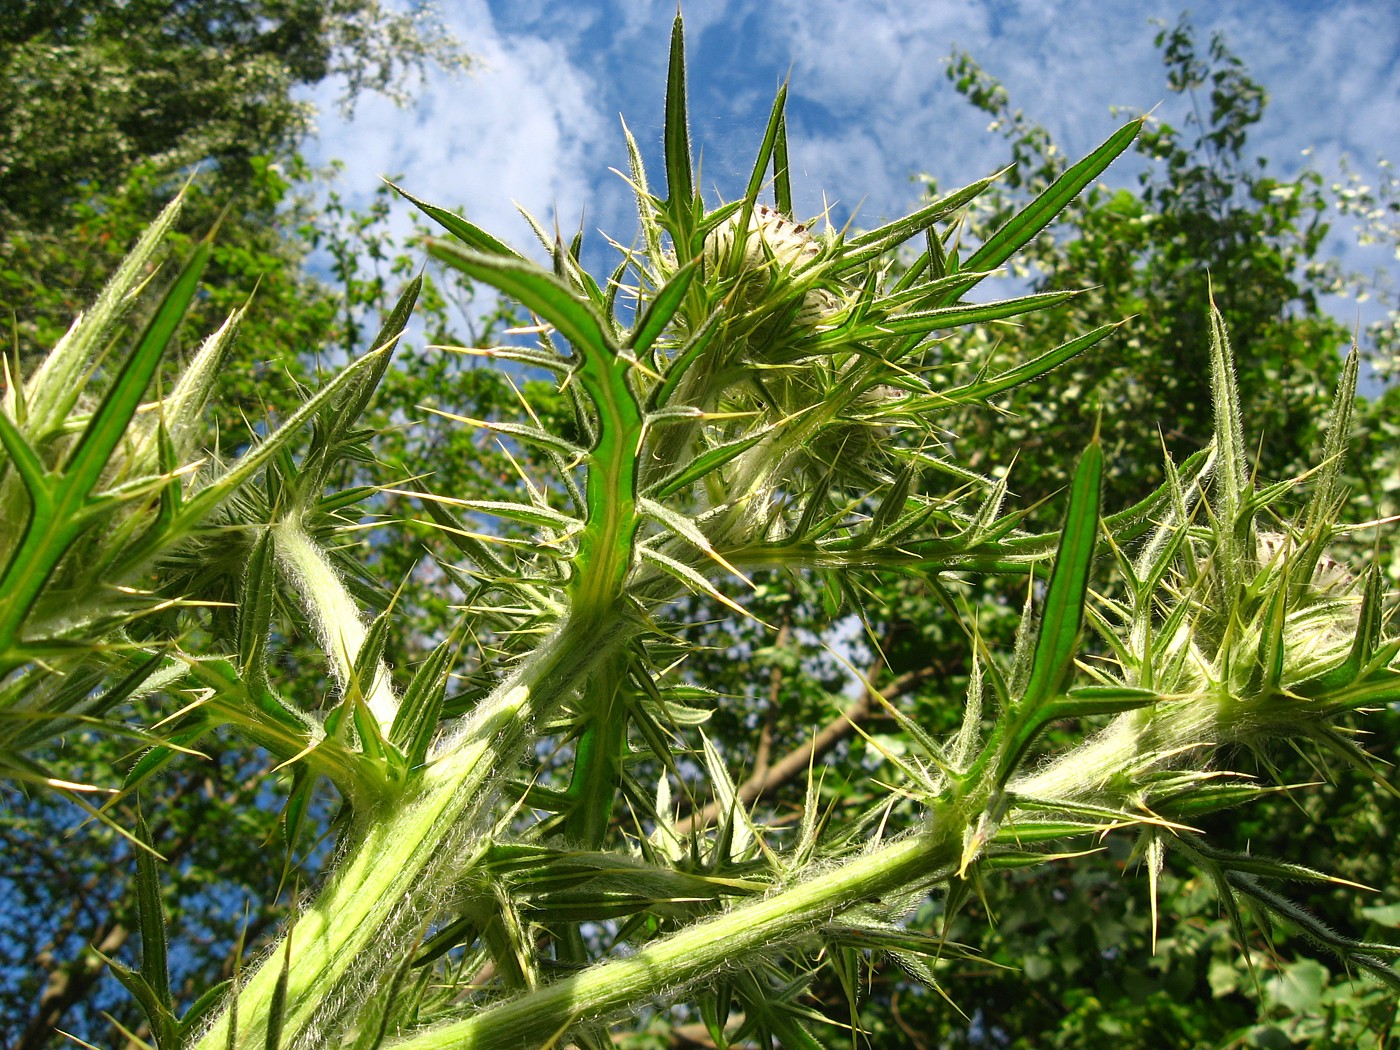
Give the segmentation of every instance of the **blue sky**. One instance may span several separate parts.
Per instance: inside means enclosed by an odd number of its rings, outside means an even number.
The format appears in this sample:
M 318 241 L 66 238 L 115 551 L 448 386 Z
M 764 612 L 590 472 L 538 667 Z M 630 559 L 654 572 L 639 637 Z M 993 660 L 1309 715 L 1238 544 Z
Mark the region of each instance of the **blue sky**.
M 949 53 L 965 49 L 1006 86 L 1014 104 L 1047 128 L 1067 154 L 1086 153 L 1132 113 L 1148 110 L 1180 127 L 1188 101 L 1167 91 L 1152 20 L 1175 24 L 1184 7 L 1156 0 L 1005 2 L 962 0 L 687 0 L 684 7 L 689 47 L 692 143 L 703 156 L 703 185 L 730 200 L 741 192 L 777 86 L 790 75 L 789 127 L 798 211 L 814 214 L 831 202 L 833 220 L 871 226 L 915 205 L 920 188 L 910 177 L 926 171 L 947 189 L 986 174 L 1004 164 L 1007 150 L 980 113 L 957 96 L 945 74 Z M 632 197 L 612 168 L 626 169 L 620 114 L 648 153 L 657 182 L 667 47 L 675 0 L 445 0 L 439 13 L 480 63 L 466 76 L 431 75 L 402 111 L 381 98 L 364 98 L 351 121 L 335 113 L 333 83 L 315 97 L 323 110 L 312 159 L 344 161 L 339 190 L 352 200 L 367 198 L 380 174 L 396 174 L 415 195 L 456 208 L 524 250 L 535 244 L 512 202 L 567 231 L 601 229 L 626 242 L 633 236 Z M 1379 154 L 1400 159 L 1400 6 L 1376 0 L 1308 3 L 1220 0 L 1192 16 L 1201 48 L 1218 31 L 1270 93 L 1270 106 L 1250 145 L 1280 175 L 1309 164 L 1332 177 L 1344 153 L 1367 176 Z M 1394 256 L 1379 250 L 1346 252 L 1354 267 L 1396 266 Z M 1131 160 L 1109 179 L 1129 184 L 1136 170 Z

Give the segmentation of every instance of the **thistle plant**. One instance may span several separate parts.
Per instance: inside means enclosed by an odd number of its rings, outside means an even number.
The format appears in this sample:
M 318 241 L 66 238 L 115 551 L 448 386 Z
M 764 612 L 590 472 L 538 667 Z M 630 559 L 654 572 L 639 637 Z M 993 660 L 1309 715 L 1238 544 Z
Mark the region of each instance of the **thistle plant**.
M 794 217 L 781 91 L 743 197 L 708 208 L 697 190 L 686 121 L 683 30 L 676 19 L 666 97 L 664 193 L 653 189 L 631 134 L 627 136 L 640 233 L 601 282 L 583 269 L 580 248 L 538 231 L 551 265 L 542 267 L 460 216 L 402 193 L 445 231 L 431 256 L 529 310 L 536 343 L 465 349 L 514 372 L 555 376 L 568 414 L 479 419 L 437 409 L 443 423 L 487 432 L 521 464 L 513 499 L 433 490 L 430 463 L 400 484 L 441 532 L 440 577 L 461 592 L 461 622 L 411 674 L 386 666 L 386 634 L 415 626 L 394 604 L 371 621 L 351 588 L 334 535 L 370 491 L 327 491 L 336 468 L 373 442 L 358 426 L 418 291 L 412 285 L 371 347 L 278 429 L 228 464 L 194 446 L 225 332 L 139 413 L 178 311 L 196 286 L 196 257 L 93 409 L 71 394 L 93 369 L 117 301 L 129 296 L 162 234 L 156 226 L 98 307 L 25 383 L 10 380 L 3 417 L 6 568 L 0 599 L 5 715 L 58 734 L 144 691 L 169 701 L 168 719 L 138 732 L 155 739 L 119 785 L 128 794 L 213 731 L 239 733 L 293 773 L 285 820 L 294 839 L 315 786 L 326 783 L 345 804 L 334 861 L 276 943 L 178 1017 L 168 978 L 155 860 L 142 854 L 142 966 L 113 969 L 144 1006 L 158 1047 L 512 1047 L 608 1044 L 608 1023 L 657 1003 L 691 1003 L 718 1042 L 816 1046 L 799 997 L 820 957 L 857 996 L 862 952 L 935 983 L 964 950 L 900 922 L 929 892 L 943 897 L 945 921 L 998 871 L 1076 859 L 1107 833 L 1136 834 L 1152 894 L 1168 852 L 1209 874 L 1244 940 L 1242 902 L 1295 926 L 1354 966 L 1399 989 L 1389 946 L 1347 940 L 1292 906 L 1267 881 L 1327 878 L 1303 865 L 1219 850 L 1192 823 L 1268 790 L 1230 766 L 1239 749 L 1302 741 L 1368 770 L 1373 760 L 1349 738 L 1345 716 L 1400 698 L 1400 674 L 1377 575 L 1330 562 L 1357 366 L 1353 355 L 1312 477 L 1255 486 L 1224 331 L 1214 331 L 1215 439 L 1134 506 L 1104 514 L 1099 443 L 1082 451 L 1057 534 L 1027 533 L 1006 484 L 966 470 L 940 419 L 1052 373 L 1114 332 L 1105 325 L 1009 369 L 985 362 L 971 382 L 945 382 L 958 328 L 1001 324 L 1066 301 L 1069 291 L 988 300 L 973 294 L 1133 143 L 1140 122 L 1126 124 L 974 250 L 961 245 L 959 215 L 992 181 L 986 178 L 869 233 L 825 230 Z M 768 826 L 741 802 L 726 758 L 703 729 L 714 699 L 685 670 L 703 619 L 752 615 L 744 595 L 759 574 L 791 574 L 819 585 L 830 617 L 873 616 L 862 596 L 882 576 L 918 578 L 957 609 L 957 580 L 982 572 L 1026 576 L 1030 596 L 1014 652 L 991 652 L 976 637 L 961 729 L 942 740 L 889 704 L 907 745 L 874 805 L 825 822 L 814 777 L 797 827 Z M 298 607 L 325 651 L 332 702 L 294 694 L 270 661 L 275 605 Z M 678 821 L 677 793 L 701 781 L 714 799 L 715 821 Z M 49 777 L 22 755 L 41 739 L 27 727 L 8 758 L 14 776 Z M 1068 722 L 1085 727 L 1078 743 L 1050 747 L 1044 730 Z M 237 616 L 200 612 L 226 581 Z M 115 585 L 75 603 L 73 580 L 96 577 Z

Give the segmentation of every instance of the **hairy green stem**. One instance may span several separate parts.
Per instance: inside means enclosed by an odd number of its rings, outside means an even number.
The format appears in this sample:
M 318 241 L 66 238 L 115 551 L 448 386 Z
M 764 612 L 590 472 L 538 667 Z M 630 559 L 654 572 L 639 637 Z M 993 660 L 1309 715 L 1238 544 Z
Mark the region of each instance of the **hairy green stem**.
M 364 817 L 361 838 L 345 855 L 334 876 L 238 994 L 237 1033 L 230 1041 L 230 1012 L 227 1008 L 196 1044 L 197 1050 L 265 1047 L 284 957 L 289 957 L 280 1045 L 289 1050 L 306 1050 L 328 1044 L 383 973 L 399 965 L 454 882 L 473 861 L 473 839 L 495 798 L 494 783 L 513 770 L 533 722 L 555 708 L 600 659 L 605 660 L 631 637 L 625 622 L 581 625 L 571 620 L 444 741 L 414 787 L 398 800 Z
M 599 849 L 606 838 L 621 777 L 623 755 L 626 749 L 627 721 L 622 691 L 626 684 L 628 653 L 621 650 L 599 668 L 585 693 L 586 714 L 589 720 L 578 741 L 572 776 L 568 789 L 571 807 L 565 822 L 565 834 L 571 842 L 589 849 Z
M 597 964 L 580 974 L 496 1006 L 466 1020 L 432 1028 L 389 1045 L 391 1050 L 522 1050 L 554 1044 L 579 1022 L 616 1017 L 659 995 L 708 978 L 741 961 L 759 958 L 762 953 L 811 933 L 835 917 L 866 900 L 945 877 L 957 861 L 960 828 L 938 828 L 889 843 L 816 876 L 661 939 L 630 956 Z

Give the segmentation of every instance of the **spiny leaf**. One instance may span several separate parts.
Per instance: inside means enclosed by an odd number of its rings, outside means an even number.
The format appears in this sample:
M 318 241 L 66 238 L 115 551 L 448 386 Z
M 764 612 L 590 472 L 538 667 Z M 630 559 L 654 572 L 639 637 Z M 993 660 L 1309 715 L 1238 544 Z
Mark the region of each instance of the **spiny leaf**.
M 225 994 L 229 992 L 233 985 L 233 979 L 226 979 L 213 985 L 201 993 L 179 1021 L 175 1035 L 177 1047 L 186 1045 L 192 1035 L 201 1029 L 205 1021 L 223 1001 Z
M 718 306 L 711 313 L 666 369 L 664 380 L 651 395 L 649 407 L 654 410 L 665 407 L 673 394 L 693 364 L 702 356 L 715 334 L 720 330 L 724 312 L 723 306 Z
M 512 361 L 535 368 L 539 368 L 558 373 L 565 373 L 572 367 L 568 358 L 550 349 L 526 346 L 506 345 L 507 346 L 485 347 L 432 346 L 428 348 L 497 360 Z
M 131 354 L 127 358 L 63 466 L 65 490 L 86 494 L 95 488 L 113 453 L 127 433 L 129 425 L 161 360 L 194 298 L 211 250 L 208 240 L 200 244 L 161 302 Z
M 385 492 L 418 497 L 423 500 L 462 508 L 466 510 L 485 513 L 508 520 L 537 527 L 552 529 L 565 533 L 578 530 L 582 523 L 577 519 L 539 504 L 523 504 L 505 501 L 462 499 L 434 494 L 386 488 Z
M 447 419 L 481 429 L 508 435 L 516 438 L 525 443 L 555 450 L 571 457 L 580 458 L 585 455 L 585 451 L 567 440 L 549 431 L 536 427 L 504 421 L 484 420 L 465 416 L 429 407 L 428 411 Z
M 699 527 L 688 517 L 650 499 L 643 498 L 638 501 L 638 508 L 642 514 L 664 525 L 674 533 L 690 542 L 723 568 L 748 583 L 748 579 L 715 550 L 709 539 Z
M 402 753 L 410 769 L 422 765 L 435 736 L 451 667 L 459 644 L 459 639 L 455 631 L 429 654 L 415 674 L 404 693 L 389 734 L 390 740 Z
M 985 400 L 1001 392 L 1046 375 L 1062 364 L 1095 345 L 1127 322 L 1117 322 L 1104 325 L 1065 343 L 995 377 L 939 392 L 936 396 L 941 403 L 970 403 Z
M 648 305 L 643 315 L 634 327 L 629 344 L 635 354 L 645 354 L 663 332 L 682 303 L 699 268 L 699 260 L 693 260 L 676 272 L 659 291 Z
M 847 249 L 832 266 L 832 272 L 839 273 L 880 257 L 891 249 L 926 230 L 936 239 L 936 232 L 932 231 L 933 224 L 961 208 L 981 194 L 997 177 L 992 176 L 973 183 L 929 204 L 905 217 L 854 238 L 847 242 Z M 929 265 L 926 257 L 923 266 Z M 978 279 L 983 275 L 972 275 Z
M 1020 702 L 1025 708 L 1035 709 L 1055 693 L 1072 665 L 1088 590 L 1089 574 L 1096 546 L 1103 465 L 1101 446 L 1095 439 L 1086 450 L 1074 475 L 1061 542 L 1047 592 L 1028 682 Z
M 517 258 L 522 258 L 515 251 L 491 235 L 460 216 L 441 208 L 422 201 L 395 184 L 385 179 L 387 184 L 397 193 L 476 251 L 488 254 Z
M 1372 564 L 1366 574 L 1362 600 L 1352 644 L 1346 657 L 1341 663 L 1309 681 L 1293 687 L 1293 691 L 1304 697 L 1319 697 L 1352 686 L 1371 662 L 1379 644 L 1382 621 L 1382 591 L 1378 567 Z
M 93 307 L 76 321 L 26 384 L 25 406 L 29 424 L 45 433 L 63 424 L 70 416 L 84 386 L 83 377 L 100 351 L 102 343 L 135 302 L 139 290 L 151 279 L 157 253 L 179 216 L 186 198 L 183 188 L 145 230 L 104 287 Z
M 135 834 L 145 848 L 135 850 L 138 924 L 141 938 L 141 977 L 159 1008 L 155 1015 L 149 1017 L 158 1047 L 173 1046 L 174 1027 L 173 1000 L 170 984 L 165 917 L 161 896 L 160 875 L 149 830 L 138 807 L 136 817 Z
M 142 974 L 132 970 L 92 947 L 91 951 L 100 959 L 137 1002 L 151 1027 L 156 1043 L 157 1050 L 163 1050 L 167 1047 L 175 1047 L 174 1037 L 175 1025 L 173 1016 L 163 1004 L 160 997 L 150 985 Z
M 669 209 L 674 216 L 688 210 L 694 196 L 691 155 L 689 143 L 683 20 L 678 10 L 672 27 L 665 107 L 664 147 Z
M 276 580 L 272 550 L 272 529 L 263 529 L 249 556 L 243 579 L 237 619 L 237 653 L 243 675 L 253 689 L 267 687 L 267 650 L 276 591 Z
M 304 487 L 317 495 L 324 486 L 328 473 L 338 464 L 337 454 L 353 435 L 353 431 L 377 389 L 392 360 L 392 351 L 408 324 L 423 283 L 421 273 L 409 281 L 399 298 L 384 320 L 371 348 L 386 351 L 376 357 L 372 365 L 358 374 L 353 382 L 347 385 L 326 409 L 330 423 L 322 441 L 311 451 L 306 468 L 312 480 Z
M 746 189 L 741 217 L 740 228 L 747 229 L 751 212 L 764 183 L 780 132 L 784 125 L 784 115 L 788 86 L 785 82 L 780 88 L 771 107 L 769 119 Z M 739 242 L 738 247 L 742 251 L 743 245 Z M 736 242 L 743 240 L 736 237 Z
M 703 594 L 727 607 L 741 616 L 752 619 L 756 619 L 751 612 L 719 592 L 708 579 L 691 567 L 648 546 L 643 545 L 638 548 L 638 552 L 644 559 L 652 562 L 666 572 L 675 577 L 698 594 Z M 772 630 L 771 625 L 762 624 Z
M 1304 535 L 1317 535 L 1330 525 L 1338 493 L 1338 481 L 1350 441 L 1359 373 L 1360 353 L 1354 344 L 1345 360 L 1343 372 L 1333 399 L 1322 455 L 1314 481 L 1303 526 Z
M 1225 566 L 1228 570 L 1238 562 L 1234 552 L 1235 532 L 1239 517 L 1242 496 L 1250 486 L 1248 452 L 1244 442 L 1243 427 L 1234 362 L 1224 321 L 1212 299 L 1209 310 L 1211 334 L 1211 380 L 1215 413 L 1214 440 L 1223 475 L 1219 486 L 1222 538 L 1225 542 Z
M 997 268 L 1038 234 L 1123 152 L 1131 145 L 1141 128 L 1144 118 L 1138 118 L 1123 126 L 1091 154 L 1068 169 L 1040 195 L 994 234 L 962 265 L 962 269 L 984 271 Z
M 600 318 L 593 308 L 558 277 L 532 263 L 520 259 L 488 255 L 462 248 L 451 242 L 433 240 L 427 245 L 431 254 L 475 279 L 480 280 L 513 297 L 528 309 L 553 325 L 578 353 L 616 354 L 617 350 L 610 332 L 610 326 Z
M 771 432 L 772 426 L 755 430 L 729 442 L 716 446 L 697 456 L 671 476 L 655 483 L 649 493 L 657 499 L 664 499 L 683 491 L 697 481 L 730 462 L 764 439 Z
M 271 459 L 276 456 L 308 420 L 312 418 L 364 369 L 373 367 L 382 351 L 368 353 L 350 364 L 300 407 L 272 434 L 265 438 L 226 471 L 187 500 L 179 517 L 168 531 L 158 534 L 149 534 L 125 552 L 122 561 L 113 570 L 119 577 L 185 536 L 244 484 Z
M 1010 318 L 1060 305 L 1078 293 L 1066 291 L 1033 294 L 1012 299 L 980 304 L 966 304 L 905 313 L 893 317 L 843 325 L 820 333 L 800 345 L 803 353 L 816 353 L 830 347 L 901 335 L 920 339 L 937 331 Z
M 772 166 L 775 204 L 779 212 L 789 218 L 794 218 L 785 114 L 780 114 L 773 146 L 773 162 Z
M 1019 764 L 1025 752 L 1046 722 L 1045 706 L 1062 689 L 1072 669 L 1082 623 L 1099 523 L 1099 507 L 1103 465 L 1101 448 L 1096 437 L 1083 454 L 1071 485 L 1069 505 L 1025 684 L 998 765 L 997 783 L 1004 786 Z
M 661 257 L 661 233 L 656 218 L 656 202 L 650 193 L 640 150 L 625 120 L 621 120 L 629 158 L 630 182 L 636 196 L 638 214 L 644 237 L 648 257 L 656 259 Z

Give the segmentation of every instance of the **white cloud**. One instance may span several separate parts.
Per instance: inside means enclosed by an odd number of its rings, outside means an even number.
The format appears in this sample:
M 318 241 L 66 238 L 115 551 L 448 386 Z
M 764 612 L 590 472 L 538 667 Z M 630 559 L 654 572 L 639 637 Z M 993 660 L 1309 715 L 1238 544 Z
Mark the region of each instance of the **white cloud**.
M 1179 0 L 1106 3 L 1101 0 L 685 0 L 694 150 L 704 161 L 703 186 L 731 198 L 742 191 L 777 83 L 791 71 L 789 129 L 799 209 L 811 214 L 832 198 L 872 225 L 915 203 L 911 174 L 927 171 L 947 189 L 986 174 L 1006 160 L 1007 148 L 945 78 L 946 58 L 956 46 L 968 51 L 1005 85 L 1012 101 L 1074 157 L 1091 150 L 1119 124 L 1110 107 L 1150 110 L 1182 130 L 1191 102 L 1169 93 L 1149 17 L 1176 24 Z M 353 125 L 326 116 L 321 156 L 340 156 L 350 165 L 342 185 L 349 194 L 368 194 L 380 172 L 400 172 L 413 192 L 448 206 L 462 205 L 475 221 L 526 249 L 534 243 L 509 203 L 515 198 L 550 223 L 557 207 L 561 228 L 600 227 L 625 240 L 631 235 L 630 194 L 607 170 L 627 165 L 616 114 L 625 113 L 659 189 L 662 111 L 673 0 L 458 0 L 447 7 L 452 26 L 484 67 L 467 79 L 434 78 L 411 112 L 366 98 Z M 1264 121 L 1251 132 L 1251 150 L 1269 157 L 1280 176 L 1297 169 L 1308 146 L 1327 172 L 1344 151 L 1364 166 L 1381 152 L 1397 153 L 1393 130 L 1400 125 L 1400 13 L 1367 1 L 1222 0 L 1211 11 L 1196 11 L 1197 45 L 1203 52 L 1217 29 L 1273 97 Z M 1113 181 L 1129 182 L 1143 162 L 1126 161 L 1109 174 Z
M 479 61 L 474 73 L 464 76 L 432 75 L 409 109 L 400 109 L 378 96 L 361 99 L 352 121 L 346 123 L 324 103 L 337 89 L 328 86 L 318 97 L 323 113 L 317 159 L 339 158 L 346 166 L 337 189 L 353 202 L 368 199 L 381 175 L 398 175 L 406 189 L 423 199 L 455 209 L 461 207 L 472 220 L 528 251 L 535 242 L 512 202 L 518 202 L 548 225 L 557 211 L 563 226 L 576 221 L 590 194 L 593 173 L 584 162 L 604 123 L 594 102 L 597 93 L 588 73 L 574 65 L 565 41 L 501 33 L 484 1 L 456 4 L 449 13 L 452 28 Z M 407 229 L 406 213 L 395 228 Z

